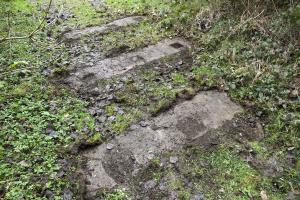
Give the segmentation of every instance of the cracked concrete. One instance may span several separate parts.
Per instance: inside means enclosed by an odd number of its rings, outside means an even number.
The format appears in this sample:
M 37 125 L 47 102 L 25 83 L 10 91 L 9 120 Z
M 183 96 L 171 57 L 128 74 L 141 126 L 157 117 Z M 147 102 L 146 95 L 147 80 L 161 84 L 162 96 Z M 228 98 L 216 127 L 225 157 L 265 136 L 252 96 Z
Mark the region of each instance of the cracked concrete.
M 79 39 L 84 36 L 88 35 L 97 34 L 101 34 L 106 32 L 114 28 L 118 28 L 127 26 L 133 24 L 137 24 L 143 20 L 145 18 L 141 16 L 133 16 L 131 17 L 123 18 L 101 26 L 88 27 L 84 29 L 76 30 L 74 30 L 70 32 L 64 34 L 64 38 L 68 40 L 74 40 Z
M 148 127 L 137 126 L 133 126 L 131 131 L 124 135 L 118 136 L 110 142 L 108 149 L 106 143 L 86 151 L 83 153 L 88 159 L 86 176 L 87 180 L 87 191 L 88 195 L 93 196 L 97 190 L 101 188 L 111 188 L 117 185 L 124 185 L 134 178 L 135 174 L 153 158 L 163 152 L 180 148 L 192 141 L 196 140 L 201 140 L 201 137 L 207 134 L 211 134 L 211 130 L 221 127 L 227 121 L 233 119 L 234 115 L 243 111 L 241 107 L 232 102 L 226 94 L 213 91 L 202 92 L 189 101 L 184 102 L 177 105 L 172 109 L 147 122 Z
M 138 66 L 144 65 L 153 61 L 161 59 L 165 57 L 173 55 L 190 48 L 189 43 L 184 40 L 177 38 L 173 39 L 167 39 L 155 45 L 149 46 L 145 48 L 135 51 L 136 52 L 125 53 L 113 58 L 109 58 L 99 61 L 92 66 L 83 68 L 71 73 L 67 81 L 72 87 L 77 89 L 84 85 L 88 85 L 93 83 L 98 80 L 110 78 L 114 76 L 123 74 L 132 69 Z

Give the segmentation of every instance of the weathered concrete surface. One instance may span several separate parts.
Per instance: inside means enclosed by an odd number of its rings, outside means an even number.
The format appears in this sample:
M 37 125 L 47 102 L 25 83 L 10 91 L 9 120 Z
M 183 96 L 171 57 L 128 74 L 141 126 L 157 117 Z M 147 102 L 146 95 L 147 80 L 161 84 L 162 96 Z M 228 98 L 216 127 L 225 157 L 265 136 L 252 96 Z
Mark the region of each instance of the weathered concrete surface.
M 124 27 L 132 24 L 136 24 L 140 22 L 145 18 L 141 16 L 133 16 L 131 17 L 123 18 L 101 26 L 92 27 L 88 27 L 84 29 L 76 30 L 64 34 L 64 37 L 69 40 L 70 39 L 78 39 L 86 35 L 97 34 L 105 33 L 107 31 L 114 28 L 119 27 Z
M 134 179 L 135 174 L 155 156 L 165 151 L 179 149 L 191 141 L 205 139 L 212 130 L 224 125 L 227 120 L 231 120 L 235 114 L 241 112 L 242 108 L 231 101 L 226 94 L 213 91 L 202 92 L 189 101 L 181 103 L 170 110 L 147 122 L 148 126 L 144 127 L 140 126 L 134 126 L 130 132 L 126 135 L 119 136 L 112 140 L 108 146 L 104 144 L 85 152 L 84 155 L 88 158 L 87 169 L 87 189 L 88 195 L 93 195 L 96 190 L 100 188 L 111 188 L 118 184 L 124 185 Z
M 159 59 L 176 54 L 190 47 L 189 43 L 184 40 L 177 38 L 173 39 L 168 39 L 158 43 L 158 44 L 150 46 L 140 50 L 133 52 L 122 54 L 118 57 L 110 58 L 99 61 L 93 66 L 80 69 L 75 72 L 70 74 L 70 76 L 66 81 L 76 89 L 84 84 L 88 84 L 98 80 L 111 78 L 113 76 L 122 74 L 134 68 Z

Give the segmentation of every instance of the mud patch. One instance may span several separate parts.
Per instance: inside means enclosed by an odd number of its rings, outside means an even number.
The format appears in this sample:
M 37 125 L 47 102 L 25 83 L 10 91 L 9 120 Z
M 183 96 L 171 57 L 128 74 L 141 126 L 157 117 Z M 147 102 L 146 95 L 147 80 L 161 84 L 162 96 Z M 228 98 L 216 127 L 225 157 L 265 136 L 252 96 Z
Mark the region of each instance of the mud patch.
M 68 40 L 74 40 L 79 39 L 84 36 L 88 35 L 97 34 L 101 34 L 106 32 L 109 30 L 126 26 L 133 24 L 136 24 L 140 22 L 145 18 L 141 16 L 132 16 L 134 17 L 129 17 L 117 20 L 107 24 L 100 26 L 92 27 L 88 27 L 84 29 L 78 30 L 74 30 L 70 32 L 64 34 L 64 38 Z
M 90 85 L 94 83 L 98 80 L 111 78 L 112 76 L 124 74 L 126 72 L 138 66 L 144 65 L 153 61 L 158 60 L 167 56 L 171 56 L 189 48 L 189 44 L 185 41 L 180 39 L 174 39 L 170 40 L 166 40 L 159 43 L 137 51 L 129 53 L 122 54 L 117 57 L 105 59 L 98 62 L 93 66 L 78 70 L 72 73 L 71 74 L 67 81 L 73 88 L 79 88 L 83 85 Z M 90 78 L 86 79 L 84 78 L 88 75 Z M 176 47 L 171 46 L 172 44 L 176 44 Z
M 87 179 L 90 184 L 87 188 L 88 195 L 94 195 L 98 188 L 111 188 L 117 185 L 127 185 L 130 180 L 134 180 L 135 175 L 157 155 L 164 152 L 184 147 L 187 143 L 200 137 L 204 137 L 212 130 L 222 126 L 227 121 L 232 119 L 236 113 L 242 112 L 242 108 L 231 101 L 225 93 L 210 91 L 208 92 L 202 92 L 194 97 L 191 101 L 184 102 L 176 106 L 172 109 L 140 125 L 133 125 L 128 134 L 117 137 L 110 142 L 109 147 L 105 144 L 99 146 L 83 153 L 90 160 L 88 164 L 89 173 L 87 173 Z

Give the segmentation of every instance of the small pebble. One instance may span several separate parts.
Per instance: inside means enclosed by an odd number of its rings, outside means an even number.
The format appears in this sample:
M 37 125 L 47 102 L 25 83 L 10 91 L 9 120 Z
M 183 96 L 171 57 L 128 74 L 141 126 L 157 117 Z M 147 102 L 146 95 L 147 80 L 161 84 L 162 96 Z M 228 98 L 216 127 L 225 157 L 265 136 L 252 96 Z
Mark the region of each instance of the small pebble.
M 176 156 L 171 156 L 170 159 L 170 163 L 175 164 L 178 162 L 178 157 Z
M 107 119 L 110 121 L 113 121 L 117 118 L 115 116 L 111 116 Z
M 290 97 L 292 98 L 296 98 L 300 95 L 299 94 L 298 90 L 294 90 L 290 93 Z
M 130 126 L 130 130 L 135 130 L 139 127 L 138 126 L 134 124 Z
M 109 150 L 111 150 L 115 147 L 114 146 L 112 143 L 108 143 L 106 147 L 108 151 Z
M 222 187 L 219 191 L 219 192 L 224 193 L 225 193 L 225 191 Z
M 151 160 L 155 157 L 154 154 L 150 153 L 152 154 L 148 154 L 147 157 L 150 161 Z
M 149 124 L 147 122 L 143 121 L 141 121 L 140 124 L 142 127 L 147 127 Z

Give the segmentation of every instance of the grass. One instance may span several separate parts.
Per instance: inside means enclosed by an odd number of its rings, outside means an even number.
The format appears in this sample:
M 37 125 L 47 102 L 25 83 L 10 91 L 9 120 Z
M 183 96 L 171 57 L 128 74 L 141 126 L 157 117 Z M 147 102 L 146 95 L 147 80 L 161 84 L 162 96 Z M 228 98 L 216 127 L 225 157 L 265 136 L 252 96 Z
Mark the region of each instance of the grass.
M 270 199 L 282 199 L 285 197 L 283 195 L 273 191 L 269 188 L 271 183 L 269 179 L 263 177 L 247 163 L 240 158 L 230 150 L 226 148 L 221 147 L 216 151 L 204 156 L 206 161 L 210 164 L 210 167 L 215 170 L 206 169 L 203 176 L 207 176 L 213 179 L 212 183 L 219 188 L 211 188 L 207 187 L 204 182 L 200 182 L 198 186 L 206 187 L 205 192 L 210 199 L 215 199 L 219 194 L 225 199 L 243 199 L 260 198 L 261 191 L 266 191 Z
M 182 150 L 165 154 L 161 157 L 167 158 L 175 153 L 179 160 L 179 164 L 175 167 L 172 165 L 159 165 L 153 173 L 155 179 L 158 173 L 160 179 L 167 177 L 169 188 L 178 193 L 180 199 L 189 199 L 193 194 L 198 193 L 203 194 L 205 198 L 210 200 L 219 198 L 224 199 L 260 199 L 261 192 L 266 193 L 269 199 L 284 199 L 284 195 L 279 192 L 274 187 L 270 187 L 272 180 L 262 176 L 245 161 L 235 151 L 241 147 L 237 145 L 233 151 L 233 146 L 221 146 L 216 149 L 209 151 L 205 151 L 195 148 L 191 148 L 187 150 Z M 186 183 L 187 180 L 192 182 L 192 186 L 187 186 Z
M 80 194 L 72 189 L 77 187 L 77 181 L 70 181 L 70 177 L 72 177 L 76 171 L 75 167 L 67 168 L 68 165 L 76 166 L 77 155 L 69 154 L 71 146 L 76 142 L 75 136 L 85 135 L 82 130 L 86 127 L 93 132 L 94 120 L 86 111 L 87 103 L 77 99 L 73 94 L 62 88 L 59 89 L 52 86 L 40 73 L 55 56 L 59 60 L 67 59 L 64 53 L 58 58 L 58 53 L 63 52 L 64 46 L 58 47 L 50 41 L 45 38 L 43 33 L 37 33 L 36 42 L 31 42 L 24 40 L 2 43 L 0 47 L 1 82 L 0 93 L 0 124 L 1 128 L 0 133 L 0 199 L 46 199 L 46 196 L 57 199 L 62 199 L 65 190 L 72 190 L 74 199 Z M 15 19 L 12 24 L 14 33 L 18 34 L 21 29 L 23 34 L 30 32 L 33 27 L 37 26 L 37 22 L 34 18 L 28 17 L 29 13 L 38 13 L 35 7 L 31 6 L 25 1 L 14 1 L 12 7 L 14 9 Z M 51 51 L 46 50 L 50 46 L 56 47 Z M 1 27 L 5 26 L 3 19 L 0 23 Z M 5 14 L 1 12 L 1 17 Z M 2 31 L 0 35 L 4 35 Z
M 159 30 L 158 25 L 150 21 L 143 21 L 141 23 L 127 27 L 122 30 L 110 32 L 102 36 L 101 41 L 102 50 L 106 55 L 110 55 L 112 52 L 120 50 L 125 47 L 127 51 L 133 50 L 147 46 L 151 44 L 155 44 L 161 40 L 166 37 L 171 36 L 170 32 L 163 30 Z

